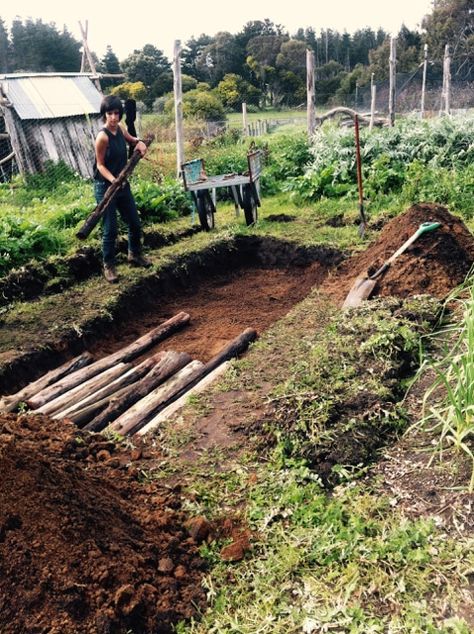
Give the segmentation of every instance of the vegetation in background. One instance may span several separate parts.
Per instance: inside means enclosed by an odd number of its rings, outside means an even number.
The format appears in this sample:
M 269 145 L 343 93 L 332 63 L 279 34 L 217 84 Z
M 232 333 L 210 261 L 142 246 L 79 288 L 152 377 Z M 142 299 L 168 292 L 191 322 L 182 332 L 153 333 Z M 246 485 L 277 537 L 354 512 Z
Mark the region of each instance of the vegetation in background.
M 472 196 L 474 192 L 472 165 L 474 158 L 474 119 L 458 117 L 422 121 L 412 118 L 400 120 L 395 127 L 378 129 L 370 132 L 365 128 L 361 133 L 361 150 L 365 196 L 372 201 L 387 194 L 396 195 L 404 202 L 415 202 L 421 199 L 444 203 L 468 216 L 472 214 Z M 323 197 L 336 198 L 349 194 L 355 196 L 357 189 L 354 131 L 325 124 L 316 131 L 311 147 L 312 158 L 304 174 L 289 180 L 285 189 L 301 200 L 317 200 Z
M 306 49 L 315 53 L 317 90 L 316 99 L 319 104 L 339 103 L 354 106 L 356 87 L 360 96 L 363 88 L 370 101 L 370 83 L 373 74 L 377 83 L 387 80 L 389 48 L 388 34 L 382 29 L 362 28 L 350 34 L 323 27 L 318 33 L 311 25 L 302 26 L 292 34 L 268 19 L 248 21 L 238 33 L 219 32 L 214 35 L 204 34 L 185 42 L 182 58 L 184 75 L 197 83 L 207 83 L 222 108 L 239 111 L 243 101 L 256 108 L 297 106 L 305 102 L 306 78 Z M 428 70 L 429 80 L 439 81 L 442 76 L 442 62 L 445 43 L 456 45 L 456 53 L 452 58 L 452 77 L 466 82 L 474 80 L 473 28 L 470 10 L 472 0 L 439 0 L 423 21 L 423 32 L 402 27 L 397 35 L 397 72 L 413 75 L 419 70 L 425 41 L 429 46 L 431 63 Z M 15 19 L 9 31 L 0 16 L 0 72 L 35 71 L 76 71 L 80 66 L 80 45 L 65 28 L 60 33 L 54 24 L 44 24 L 41 20 Z M 119 62 L 110 45 L 101 60 L 95 54 L 97 71 L 117 73 L 124 70 L 127 83 L 141 82 L 147 88 L 143 100 L 148 111 L 162 97 L 172 91 L 173 81 L 170 62 L 155 45 L 147 43 Z M 109 88 L 110 80 L 103 85 Z
M 410 119 L 398 121 L 396 127 L 361 132 L 364 188 L 372 215 L 378 208 L 397 213 L 410 204 L 425 200 L 441 203 L 463 214 L 468 221 L 472 216 L 472 201 L 474 194 L 474 120 L 458 118 L 422 121 Z M 197 120 L 189 131 L 202 143 L 193 148 L 189 142 L 185 154 L 190 158 L 203 157 L 208 175 L 244 172 L 247 168 L 247 152 L 252 148 L 260 148 L 264 154 L 264 168 L 261 179 L 261 191 L 268 207 L 270 196 L 291 193 L 294 207 L 313 206 L 317 201 L 320 218 L 329 218 L 353 203 L 356 211 L 357 186 L 353 132 L 326 124 L 318 130 L 310 148 L 305 131 L 281 132 L 257 138 L 242 137 L 240 130 L 232 129 L 206 141 L 200 135 L 202 123 Z M 44 173 L 0 184 L 0 206 L 2 222 L 0 274 L 36 258 L 44 258 L 51 254 L 63 253 L 78 244 L 73 233 L 95 206 L 90 183 L 80 179 L 63 164 L 49 164 Z M 174 142 L 153 144 L 146 160 L 141 162 L 133 179 L 133 188 L 144 223 L 166 222 L 189 214 L 193 210 L 192 199 L 175 178 L 176 159 Z M 162 127 L 159 116 L 147 120 L 146 129 L 155 132 Z M 276 199 L 284 214 L 288 206 L 287 195 Z M 227 190 L 218 190 L 219 200 L 230 199 Z M 323 228 L 320 238 L 325 240 Z

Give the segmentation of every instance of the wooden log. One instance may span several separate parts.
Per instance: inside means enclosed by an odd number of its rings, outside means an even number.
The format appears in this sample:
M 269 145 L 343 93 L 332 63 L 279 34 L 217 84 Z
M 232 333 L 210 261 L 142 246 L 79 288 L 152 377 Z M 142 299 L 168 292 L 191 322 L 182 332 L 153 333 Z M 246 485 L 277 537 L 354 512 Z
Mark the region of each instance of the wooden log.
M 366 124 L 370 124 L 370 117 L 366 116 L 365 114 L 361 114 L 350 108 L 344 107 L 337 107 L 320 116 L 315 116 L 315 121 L 318 126 L 322 124 L 326 120 L 338 116 L 343 115 L 348 116 L 354 119 L 356 114 L 359 116 L 359 121 Z M 386 126 L 389 124 L 389 120 L 384 118 L 374 118 L 374 125 L 379 126 Z
M 31 409 L 37 409 L 67 391 L 105 370 L 121 362 L 128 362 L 155 344 L 189 323 L 190 318 L 187 313 L 181 312 L 155 328 L 125 347 L 99 360 L 87 367 L 77 371 L 25 400 Z
M 108 407 L 84 427 L 89 431 L 100 431 L 154 389 L 161 384 L 191 361 L 191 357 L 186 353 L 180 353 L 173 351 L 168 351 L 154 368 L 142 379 L 120 395 L 116 395 L 116 398 L 111 398 Z
M 119 433 L 135 433 L 145 426 L 153 414 L 156 414 L 176 400 L 193 387 L 204 377 L 211 372 L 222 363 L 242 353 L 255 338 L 258 335 L 254 329 L 248 328 L 221 349 L 222 350 L 208 362 L 196 370 L 192 377 L 175 390 L 170 393 L 167 400 L 164 400 L 154 408 L 154 412 L 150 412 L 139 420 L 133 427 L 129 426 L 126 432 Z
M 36 410 L 36 412 L 51 415 L 55 414 L 65 409 L 74 403 L 79 401 L 94 391 L 100 390 L 103 387 L 120 376 L 124 374 L 131 368 L 131 364 L 120 363 L 99 374 L 94 376 L 84 383 L 82 383 L 68 391 L 59 395 L 56 399 L 49 401 L 41 407 Z
M 112 398 L 119 398 L 129 390 L 130 386 L 127 385 L 111 395 L 109 395 L 96 402 L 88 404 L 76 412 L 67 416 L 67 419 L 72 421 L 79 427 L 83 427 L 91 421 L 92 421 L 94 417 L 99 415 L 109 404 Z
M 163 353 L 158 354 L 145 360 L 137 366 L 132 367 L 126 372 L 107 384 L 99 390 L 95 389 L 79 401 L 75 400 L 70 406 L 57 412 L 53 417 L 57 419 L 66 417 L 71 419 L 71 415 L 87 406 L 109 397 L 120 389 L 134 383 L 145 376 L 159 361 Z
M 185 406 L 190 396 L 201 393 L 222 375 L 226 370 L 229 365 L 230 361 L 225 361 L 206 376 L 199 381 L 196 385 L 187 391 L 178 399 L 167 406 L 162 410 L 143 427 L 136 432 L 138 435 L 142 436 L 157 428 L 161 424 Z
M 134 150 L 131 158 L 113 182 L 108 188 L 101 202 L 96 207 L 84 222 L 82 226 L 76 234 L 76 237 L 82 240 L 86 239 L 97 224 L 111 201 L 120 190 L 125 181 L 132 173 L 142 156 L 138 150 Z M 143 140 L 143 141 L 148 148 L 154 138 L 152 135 Z
M 13 411 L 20 403 L 25 401 L 45 388 L 69 374 L 91 363 L 93 358 L 89 352 L 85 352 L 52 370 L 35 381 L 29 384 L 15 394 L 3 397 L 0 403 L 0 411 L 7 412 Z
M 117 418 L 109 427 L 109 429 L 123 435 L 131 433 L 144 425 L 160 406 L 164 406 L 174 394 L 180 391 L 194 379 L 201 371 L 204 366 L 200 361 L 194 360 L 189 363 L 183 368 L 164 383 L 152 391 Z

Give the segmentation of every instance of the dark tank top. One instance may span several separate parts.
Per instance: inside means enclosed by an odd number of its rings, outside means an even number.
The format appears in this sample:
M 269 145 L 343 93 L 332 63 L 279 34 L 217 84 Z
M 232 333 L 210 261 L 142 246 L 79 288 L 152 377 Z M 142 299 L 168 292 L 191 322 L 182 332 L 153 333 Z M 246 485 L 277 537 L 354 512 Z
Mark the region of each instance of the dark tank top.
M 108 139 L 108 146 L 106 152 L 104 163 L 108 170 L 116 177 L 125 166 L 127 162 L 127 145 L 123 134 L 119 126 L 115 135 L 110 132 L 107 128 L 103 127 L 101 131 L 106 132 Z M 98 171 L 95 162 L 94 167 L 94 179 L 101 181 L 106 181 Z

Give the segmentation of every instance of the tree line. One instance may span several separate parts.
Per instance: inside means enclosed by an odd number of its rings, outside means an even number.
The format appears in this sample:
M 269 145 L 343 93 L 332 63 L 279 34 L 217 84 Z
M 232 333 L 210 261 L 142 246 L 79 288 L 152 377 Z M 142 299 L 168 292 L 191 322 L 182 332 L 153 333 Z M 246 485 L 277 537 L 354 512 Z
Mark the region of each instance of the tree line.
M 250 107 L 293 107 L 304 103 L 306 98 L 306 52 L 308 48 L 314 52 L 316 67 L 316 100 L 320 104 L 344 103 L 358 88 L 369 85 L 372 77 L 377 81 L 384 81 L 388 76 L 389 36 L 383 29 L 363 28 L 351 34 L 328 29 L 300 28 L 292 36 L 280 25 L 267 20 L 247 22 L 238 33 L 219 32 L 213 36 L 203 34 L 184 43 L 182 55 L 183 90 L 185 94 L 185 111 L 199 112 L 207 118 L 219 118 L 226 110 L 239 109 L 243 100 Z M 444 48 L 447 43 L 452 46 L 452 74 L 454 80 L 474 81 L 474 11 L 471 0 L 434 0 L 432 12 L 423 19 L 421 31 L 411 30 L 403 25 L 397 36 L 397 73 L 411 73 L 421 66 L 425 42 L 429 46 L 430 76 L 433 80 L 441 78 Z M 0 72 L 76 71 L 80 68 L 82 44 L 73 37 L 66 28 L 58 29 L 54 23 L 46 24 L 39 19 L 23 21 L 17 17 L 8 32 L 4 21 L 0 17 Z M 94 55 L 98 71 L 110 73 L 125 73 L 126 81 L 118 86 L 111 81 L 103 87 L 126 98 L 132 97 L 144 102 L 147 108 L 159 111 L 169 109 L 169 94 L 174 85 L 171 64 L 162 51 L 152 44 L 146 44 L 120 62 L 109 45 L 101 60 Z

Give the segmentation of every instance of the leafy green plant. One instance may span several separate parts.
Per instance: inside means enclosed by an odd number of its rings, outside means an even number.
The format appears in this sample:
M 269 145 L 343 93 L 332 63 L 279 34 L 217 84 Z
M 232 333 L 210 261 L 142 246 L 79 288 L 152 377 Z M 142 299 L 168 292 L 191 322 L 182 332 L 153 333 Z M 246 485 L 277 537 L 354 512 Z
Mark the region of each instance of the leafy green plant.
M 192 209 L 192 203 L 189 194 L 185 192 L 181 183 L 174 179 L 169 178 L 158 184 L 148 180 L 142 179 L 136 179 L 133 186 L 133 190 L 136 203 L 144 219 L 156 222 L 164 222 L 190 213 Z
M 456 195 L 448 178 L 457 172 L 469 171 L 467 178 L 461 177 L 463 184 L 471 184 L 469 189 L 472 193 L 472 163 L 474 158 L 474 118 L 443 118 L 427 121 L 411 118 L 400 120 L 395 127 L 369 131 L 365 129 L 361 131 L 361 151 L 365 188 L 369 198 L 392 192 L 398 192 L 407 185 L 406 198 L 433 192 L 437 201 L 445 203 L 453 199 L 459 203 L 462 195 L 458 180 Z M 329 125 L 321 127 L 316 133 L 311 148 L 312 157 L 303 176 L 289 179 L 286 188 L 303 200 L 315 200 L 323 196 L 337 197 L 357 190 L 354 131 Z M 419 188 L 410 188 L 410 179 L 412 175 L 418 178 Z M 420 172 L 423 168 L 429 172 L 432 183 Z M 441 188 L 439 174 L 444 175 Z M 463 210 L 468 208 L 463 199 Z
M 423 370 L 432 370 L 435 377 L 430 387 L 426 390 L 423 400 L 423 416 L 418 425 L 431 425 L 431 430 L 437 433 L 437 449 L 441 458 L 444 450 L 452 446 L 456 451 L 465 453 L 472 462 L 471 478 L 469 484 L 469 492 L 474 491 L 474 454 L 471 446 L 474 436 L 474 281 L 471 274 L 464 285 L 447 299 L 452 306 L 456 302 L 463 315 L 460 321 L 444 330 L 441 335 L 447 340 L 447 352 L 438 360 L 425 359 Z

